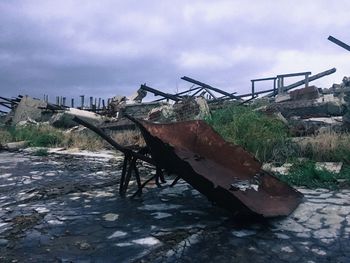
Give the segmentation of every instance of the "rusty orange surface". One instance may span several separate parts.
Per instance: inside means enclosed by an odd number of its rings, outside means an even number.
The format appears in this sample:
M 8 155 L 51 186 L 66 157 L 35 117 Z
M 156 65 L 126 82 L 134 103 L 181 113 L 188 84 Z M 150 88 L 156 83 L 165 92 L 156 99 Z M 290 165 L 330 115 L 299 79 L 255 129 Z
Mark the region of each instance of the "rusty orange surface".
M 150 149 L 152 157 L 161 168 L 178 175 L 200 192 L 208 197 L 208 199 L 231 211 L 246 214 L 260 215 L 266 217 L 285 216 L 290 214 L 299 204 L 302 200 L 302 194 L 269 173 L 261 169 L 262 164 L 251 154 L 239 146 L 227 142 L 208 125 L 203 121 L 188 121 L 165 124 L 158 124 L 134 119 L 139 126 L 147 144 Z

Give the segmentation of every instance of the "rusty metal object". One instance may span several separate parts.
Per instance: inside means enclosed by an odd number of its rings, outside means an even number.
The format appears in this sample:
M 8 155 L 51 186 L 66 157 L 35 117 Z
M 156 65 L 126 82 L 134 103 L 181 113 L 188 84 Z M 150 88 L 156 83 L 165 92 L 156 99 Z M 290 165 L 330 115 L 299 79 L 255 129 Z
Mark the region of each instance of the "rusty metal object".
M 189 121 L 165 124 L 158 124 L 132 119 L 139 126 L 151 153 L 153 159 L 157 164 L 161 168 L 178 175 L 211 200 L 226 209 L 246 215 L 260 215 L 266 217 L 285 216 L 290 214 L 301 202 L 303 195 L 267 172 L 261 169 L 261 163 L 255 159 L 252 155 L 240 147 L 227 142 L 203 121 Z

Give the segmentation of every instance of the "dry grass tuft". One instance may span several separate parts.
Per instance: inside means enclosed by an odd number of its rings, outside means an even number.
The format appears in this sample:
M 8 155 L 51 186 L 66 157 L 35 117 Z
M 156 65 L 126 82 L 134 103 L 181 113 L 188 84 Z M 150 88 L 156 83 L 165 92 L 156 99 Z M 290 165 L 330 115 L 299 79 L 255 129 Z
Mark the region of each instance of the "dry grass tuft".
M 8 131 L 4 129 L 0 128 L 0 145 L 11 142 L 13 140 L 12 137 L 11 133 Z
M 348 133 L 341 134 L 333 132 L 329 132 L 309 137 L 308 138 L 298 142 L 302 155 L 306 156 L 318 161 L 343 161 L 349 164 L 350 160 L 350 134 Z
M 125 131 L 112 132 L 111 136 L 115 141 L 121 145 L 126 146 L 133 146 L 137 145 L 143 147 L 141 146 L 145 146 L 145 142 L 139 130 L 127 130 Z
M 72 132 L 74 133 L 65 133 L 64 139 L 61 145 L 67 148 L 78 148 L 82 150 L 97 151 L 102 149 L 107 148 L 107 143 L 101 138 L 94 134 L 86 133 L 76 133 Z

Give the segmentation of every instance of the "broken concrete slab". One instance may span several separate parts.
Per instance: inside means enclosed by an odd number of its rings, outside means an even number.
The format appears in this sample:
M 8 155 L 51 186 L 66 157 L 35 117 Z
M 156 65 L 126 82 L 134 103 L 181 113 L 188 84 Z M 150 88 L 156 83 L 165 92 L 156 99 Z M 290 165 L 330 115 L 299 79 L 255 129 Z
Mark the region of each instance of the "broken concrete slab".
M 47 121 L 49 121 L 48 120 L 50 116 L 49 115 L 47 116 L 42 114 L 42 108 L 48 107 L 46 102 L 39 99 L 35 99 L 28 96 L 23 96 L 25 97 L 22 97 L 14 112 L 14 115 L 12 119 L 12 124 L 16 125 L 18 123 L 22 121 L 26 121 L 30 119 L 38 122 Z
M 26 148 L 29 144 L 29 142 L 27 141 L 20 141 L 16 142 L 13 142 L 7 143 L 3 145 L 2 144 L 3 149 L 5 149 L 9 151 L 18 151 L 18 150 Z
M 316 162 L 315 165 L 315 169 L 318 170 L 324 170 L 332 173 L 339 174 L 342 168 L 343 164 L 342 162 Z
M 291 97 L 289 93 L 285 93 L 287 94 L 280 94 L 276 95 L 275 100 L 276 103 L 278 103 L 291 100 Z
M 341 100 L 336 98 L 332 97 L 332 99 L 322 98 L 315 100 L 288 101 L 287 102 L 275 103 L 268 105 L 266 109 L 267 112 L 281 112 L 285 118 L 289 118 L 293 116 L 298 116 L 302 118 L 319 117 L 340 116 L 344 115 L 346 108 Z
M 106 121 L 111 119 L 110 118 L 102 116 L 96 113 L 84 110 L 77 109 L 73 108 L 67 108 L 66 110 L 59 112 L 56 113 L 50 118 L 49 122 L 52 126 L 60 128 L 70 128 L 78 125 L 72 119 L 76 116 L 95 125 L 100 125 Z
M 289 93 L 292 100 L 311 100 L 319 98 L 320 96 L 318 88 L 314 86 L 310 86 L 308 87 L 307 87 L 300 89 L 293 90 Z

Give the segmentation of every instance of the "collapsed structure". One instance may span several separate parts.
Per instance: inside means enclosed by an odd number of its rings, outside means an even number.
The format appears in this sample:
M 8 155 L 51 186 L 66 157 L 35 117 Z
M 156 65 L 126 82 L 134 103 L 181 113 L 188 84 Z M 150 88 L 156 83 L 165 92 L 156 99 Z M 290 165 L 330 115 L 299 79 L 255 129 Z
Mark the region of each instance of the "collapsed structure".
M 125 196 L 131 176 L 135 175 L 138 188 L 137 194 L 141 193 L 142 189 L 150 180 L 155 179 L 158 183 L 164 179 L 163 172 L 174 173 L 180 178 L 185 180 L 211 200 L 232 211 L 239 211 L 244 214 L 253 214 L 267 217 L 287 215 L 293 211 L 302 200 L 302 195 L 261 168 L 262 164 L 242 148 L 226 142 L 202 121 L 213 110 L 231 105 L 263 104 L 255 110 L 278 116 L 289 128 L 295 136 L 301 136 L 318 133 L 325 129 L 337 131 L 347 130 L 350 125 L 350 78 L 344 77 L 342 84 L 335 84 L 328 90 L 309 85 L 310 82 L 333 73 L 335 68 L 313 75 L 309 72 L 282 74 L 270 78 L 253 79 L 251 93 L 243 94 L 230 93 L 189 77 L 182 77 L 182 79 L 194 85 L 190 89 L 174 94 L 167 93 L 142 84 L 135 94 L 129 98 L 122 96 L 116 96 L 107 100 L 107 106 L 102 99 L 90 99 L 90 107 L 84 107 L 84 96 L 81 96 L 81 106 L 75 109 L 73 99 L 70 107 L 66 106 L 65 99 L 57 99 L 55 104 L 49 103 L 47 97 L 43 100 L 22 96 L 12 99 L 0 97 L 0 105 L 12 110 L 8 113 L 2 110 L 4 121 L 13 125 L 21 125 L 28 123 L 45 122 L 56 127 L 69 128 L 79 123 L 95 131 L 125 156 L 119 192 Z M 111 129 L 135 129 L 136 125 L 140 129 L 148 146 L 136 150 L 122 146 L 108 136 L 105 132 Z M 137 159 L 155 166 L 156 174 L 142 184 L 136 163 Z M 273 80 L 273 88 L 266 90 L 257 90 L 256 82 Z M 304 79 L 289 85 L 284 85 L 285 78 L 303 75 Z M 142 102 L 148 92 L 162 98 L 150 102 Z M 301 85 L 306 86 L 298 89 Z

